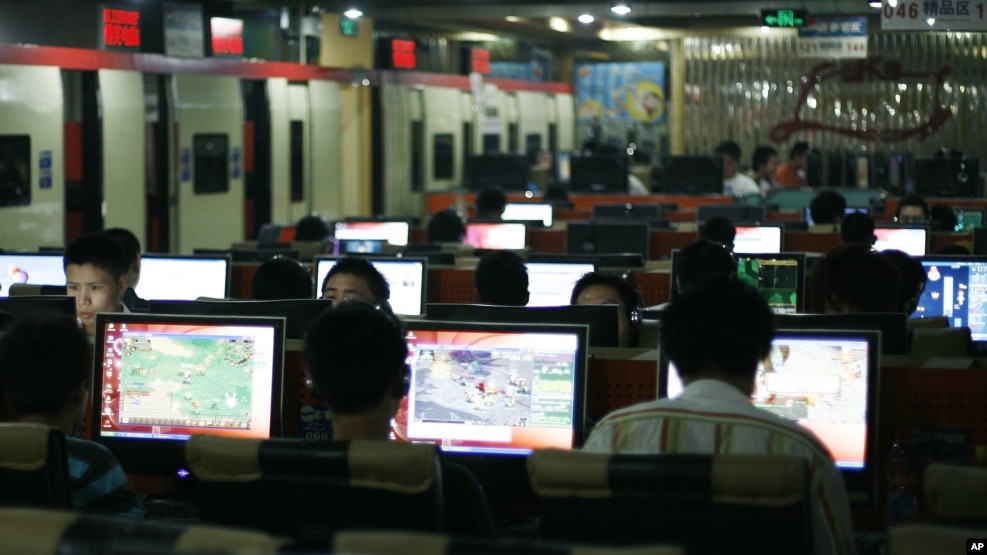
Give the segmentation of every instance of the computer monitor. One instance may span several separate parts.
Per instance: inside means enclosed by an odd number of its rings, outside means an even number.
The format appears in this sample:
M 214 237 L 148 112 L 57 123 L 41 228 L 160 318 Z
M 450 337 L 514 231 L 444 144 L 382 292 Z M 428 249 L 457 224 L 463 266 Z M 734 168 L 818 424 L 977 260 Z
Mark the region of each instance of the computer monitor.
M 844 215 L 848 215 L 854 213 L 861 213 L 871 215 L 872 212 L 870 207 L 858 207 L 846 207 L 844 210 Z M 809 206 L 805 206 L 803 209 L 803 219 L 809 226 L 816 225 L 811 216 L 811 211 Z
M 726 218 L 736 225 L 742 223 L 756 223 L 766 221 L 766 209 L 765 205 L 755 204 L 711 204 L 707 205 L 697 205 L 696 210 L 698 223 L 701 224 L 715 217 Z
M 987 352 L 987 256 L 961 256 L 929 255 L 920 258 L 927 277 L 926 286 L 920 298 L 916 311 L 912 314 L 912 318 L 925 318 L 943 316 L 947 318 L 951 327 L 969 327 L 975 350 L 979 353 Z
M 409 243 L 410 229 L 410 222 L 406 221 L 346 221 L 334 223 L 334 239 L 339 240 L 385 240 L 389 245 L 405 246 Z
M 5 252 L 0 254 L 0 297 L 8 296 L 11 285 L 21 283 L 43 285 L 55 285 L 62 286 L 66 285 L 66 277 L 63 264 L 63 256 L 58 254 Z
M 663 172 L 662 189 L 665 194 L 705 195 L 721 195 L 724 190 L 723 160 L 721 156 L 669 156 L 664 158 L 662 168 Z
M 912 256 L 922 256 L 926 254 L 927 250 L 929 231 L 928 227 L 918 226 L 896 226 L 880 225 L 875 227 L 876 241 L 873 248 L 878 251 L 892 249 L 900 250 Z
M 505 221 L 516 222 L 532 223 L 546 227 L 551 227 L 553 223 L 553 208 L 551 204 L 545 203 L 507 203 L 501 219 Z
M 524 191 L 528 190 L 530 163 L 528 156 L 500 153 L 471 156 L 469 161 L 470 188 L 476 192 L 486 188 L 496 188 L 506 191 Z
M 955 207 L 954 212 L 957 218 L 957 226 L 952 230 L 941 230 L 945 232 L 951 231 L 968 233 L 973 232 L 976 228 L 984 225 L 984 215 L 985 211 L 983 208 Z
M 334 242 L 333 253 L 338 255 L 343 254 L 378 254 L 383 252 L 385 243 L 386 245 L 387 241 L 383 239 L 336 239 Z
M 225 298 L 229 296 L 230 285 L 231 259 L 230 255 L 189 255 L 143 254 L 141 258 L 141 277 L 135 291 L 140 298 L 151 300 L 193 300 L 200 297 L 215 298 Z
M 592 155 L 576 156 L 571 159 L 571 173 L 570 192 L 628 194 L 628 166 L 627 157 L 621 153 L 612 155 Z
M 649 257 L 650 251 L 650 228 L 648 224 L 643 222 L 612 220 L 591 220 L 587 221 L 572 221 L 567 224 L 566 235 L 566 250 L 567 254 L 588 255 L 612 253 L 633 253 L 640 254 L 646 261 Z
M 662 209 L 662 204 L 647 204 L 620 203 L 616 204 L 598 204 L 594 205 L 592 215 L 594 219 L 605 219 L 603 218 L 616 219 L 623 218 L 635 220 L 643 220 L 648 221 L 661 219 Z
M 876 488 L 877 453 L 876 449 L 880 336 L 877 331 L 845 330 L 780 330 L 776 332 L 770 355 L 758 366 L 752 403 L 757 407 L 798 423 L 814 433 L 828 449 L 845 480 L 852 503 L 865 505 L 872 503 Z M 659 396 L 673 398 L 680 394 L 683 388 L 675 366 L 663 356 L 659 364 Z
M 128 473 L 174 476 L 180 472 L 184 463 L 184 445 L 191 435 L 207 434 L 241 438 L 266 439 L 280 436 L 284 346 L 284 318 L 186 316 L 127 313 L 99 313 L 96 317 L 95 351 L 92 408 L 92 439 L 110 449 Z
M 300 253 L 298 249 L 282 248 L 261 248 L 254 250 L 194 248 L 192 254 L 199 255 L 229 255 L 234 263 L 244 263 L 265 262 L 274 258 L 281 257 L 291 258 L 295 260 L 300 260 Z
M 880 332 L 880 352 L 884 355 L 907 355 L 910 349 L 909 344 L 907 322 L 908 318 L 902 311 L 893 313 L 850 313 L 828 314 L 775 314 L 775 329 L 822 330 L 871 330 Z
M 978 158 L 953 157 L 935 157 L 933 158 L 917 158 L 915 162 L 915 193 L 927 197 L 969 197 L 978 198 L 982 197 Z
M 210 300 L 194 301 L 178 300 L 150 301 L 150 313 L 155 314 L 222 316 L 249 316 L 278 317 L 286 319 L 285 334 L 286 339 L 301 340 L 307 330 L 324 312 L 332 307 L 332 301 L 321 299 L 283 299 L 281 300 Z
M 490 305 L 439 303 L 428 303 L 426 319 L 444 321 L 497 322 L 524 324 L 577 324 L 589 326 L 589 345 L 593 347 L 617 347 L 619 343 L 618 328 L 619 306 L 614 304 L 529 307 L 497 306 Z
M 367 260 L 381 273 L 388 283 L 390 294 L 388 302 L 395 314 L 406 316 L 417 316 L 422 315 L 426 304 L 428 264 L 425 258 L 409 257 L 397 258 L 368 256 L 363 258 Z M 330 270 L 341 257 L 335 256 L 317 256 L 315 259 L 317 280 L 316 285 L 319 297 L 321 294 L 324 282 Z
M 75 304 L 75 297 L 71 296 L 39 295 L 32 295 L 28 296 L 10 296 L 0 298 L 0 334 L 22 318 L 43 315 L 58 315 L 70 317 L 75 317 L 76 313 Z
M 597 268 L 640 268 L 645 266 L 645 257 L 640 253 L 617 253 L 583 254 L 544 253 L 532 252 L 527 255 L 527 262 L 564 263 L 579 263 L 592 264 Z
M 560 151 L 555 153 L 554 163 L 555 179 L 555 184 L 568 185 L 571 180 L 571 166 L 572 152 L 568 151 Z
M 524 249 L 526 245 L 526 228 L 524 224 L 513 222 L 467 222 L 466 227 L 466 233 L 462 242 L 477 249 L 499 250 L 504 249 L 518 250 Z
M 745 225 L 735 225 L 736 233 L 734 241 L 734 252 L 739 254 L 762 253 L 778 253 L 782 252 L 784 229 L 782 224 L 765 224 L 753 226 Z
M 586 327 L 575 325 L 550 325 L 500 324 L 469 322 L 439 322 L 427 321 L 407 321 L 407 337 L 410 351 L 411 385 L 406 401 L 405 418 L 397 421 L 395 436 L 406 441 L 435 443 L 445 452 L 501 455 L 524 454 L 539 448 L 573 449 L 582 444 L 587 367 Z
M 790 314 L 802 312 L 804 308 L 805 255 L 801 253 L 749 254 L 737 254 L 737 272 L 740 280 L 756 288 L 775 313 Z
M 573 262 L 569 263 L 563 262 L 552 263 L 527 261 L 526 266 L 528 275 L 529 307 L 569 305 L 571 293 L 576 282 L 585 274 L 595 271 L 596 267 L 593 263 Z

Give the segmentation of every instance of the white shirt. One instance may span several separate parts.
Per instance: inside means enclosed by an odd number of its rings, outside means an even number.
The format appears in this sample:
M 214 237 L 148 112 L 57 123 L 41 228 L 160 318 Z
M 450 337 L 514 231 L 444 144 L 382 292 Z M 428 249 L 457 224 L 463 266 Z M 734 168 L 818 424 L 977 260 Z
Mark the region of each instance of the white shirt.
M 733 177 L 724 180 L 724 194 L 739 197 L 745 197 L 751 195 L 760 195 L 760 188 L 754 180 L 738 171 Z
M 813 533 L 816 554 L 855 553 L 851 510 L 844 482 L 828 451 L 812 433 L 793 422 L 752 406 L 750 399 L 733 386 L 719 380 L 697 380 L 685 388 L 679 397 L 672 399 L 660 399 L 617 410 L 601 420 L 585 443 L 584 450 L 598 452 L 637 453 L 744 454 L 783 454 L 803 456 L 810 461 L 811 491 L 813 498 Z M 663 437 L 663 430 L 668 430 L 667 437 Z

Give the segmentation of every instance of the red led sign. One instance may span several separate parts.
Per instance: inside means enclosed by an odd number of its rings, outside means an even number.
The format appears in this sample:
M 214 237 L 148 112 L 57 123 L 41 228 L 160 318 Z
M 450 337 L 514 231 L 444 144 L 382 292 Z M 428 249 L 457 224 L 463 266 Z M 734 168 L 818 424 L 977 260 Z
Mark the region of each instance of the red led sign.
M 140 15 L 139 11 L 110 8 L 103 8 L 103 41 L 105 47 L 139 48 L 141 43 L 140 30 Z
M 491 71 L 490 62 L 490 51 L 486 49 L 476 48 L 471 48 L 471 71 L 485 75 L 489 75 Z
M 396 69 L 413 69 L 417 67 L 416 52 L 416 43 L 412 40 L 392 39 L 391 44 L 391 56 L 392 67 Z
M 214 17 L 210 19 L 210 25 L 212 37 L 212 52 L 214 56 L 240 56 L 244 54 L 243 33 L 243 21 L 238 19 Z

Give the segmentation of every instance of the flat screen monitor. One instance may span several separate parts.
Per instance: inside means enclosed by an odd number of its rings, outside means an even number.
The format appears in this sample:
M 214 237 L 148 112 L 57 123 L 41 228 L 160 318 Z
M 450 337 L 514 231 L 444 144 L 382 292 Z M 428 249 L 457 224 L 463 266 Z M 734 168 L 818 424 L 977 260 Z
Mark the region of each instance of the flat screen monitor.
M 135 291 L 140 298 L 151 300 L 193 300 L 200 297 L 215 298 L 225 298 L 229 296 L 230 285 L 231 257 L 227 255 L 195 255 L 189 256 L 157 254 L 143 254 L 141 258 L 141 277 Z
M 335 223 L 334 232 L 334 239 L 339 240 L 385 240 L 389 245 L 405 246 L 409 243 L 410 225 L 409 221 L 347 221 Z
M 735 224 L 746 223 L 756 223 L 766 221 L 766 206 L 757 204 L 711 204 L 696 206 L 697 220 L 701 224 L 715 217 L 726 218 Z
M 545 253 L 531 252 L 527 258 L 528 262 L 569 263 L 579 263 L 592 264 L 598 268 L 639 268 L 645 266 L 645 258 L 639 253 L 568 254 L 556 253 Z
M 778 253 L 782 251 L 784 231 L 783 225 L 758 225 L 754 226 L 736 225 L 736 233 L 734 241 L 734 252 L 739 254 L 760 253 Z
M 969 197 L 978 198 L 982 197 L 979 169 L 979 159 L 975 158 L 953 157 L 935 157 L 933 158 L 917 158 L 915 162 L 915 192 L 921 196 L 934 197 Z
M 75 297 L 71 296 L 39 295 L 32 295 L 28 296 L 10 296 L 0 298 L 0 334 L 22 318 L 49 314 L 73 317 L 76 315 L 75 302 Z
M 588 255 L 614 253 L 633 253 L 640 254 L 646 261 L 649 257 L 650 228 L 648 224 L 643 222 L 612 220 L 592 220 L 588 221 L 572 221 L 567 224 L 566 235 L 566 250 L 567 254 Z
M 975 229 L 984 225 L 984 216 L 985 210 L 982 208 L 956 207 L 954 211 L 957 218 L 957 224 L 953 230 L 941 230 L 944 231 L 949 231 L 969 233 Z
M 528 307 L 551 306 L 560 306 L 569 304 L 573 287 L 580 278 L 587 273 L 595 271 L 595 265 L 591 262 L 587 263 L 579 262 L 568 263 L 564 262 L 534 262 L 528 261 L 526 265 L 529 284 L 529 298 Z
M 383 252 L 385 243 L 386 245 L 387 241 L 383 239 L 337 239 L 334 241 L 333 254 L 378 254 Z
M 927 227 L 906 227 L 876 226 L 874 233 L 877 238 L 873 248 L 878 251 L 892 249 L 900 250 L 912 256 L 922 256 L 926 254 L 927 250 L 929 231 Z
M 627 157 L 621 153 L 612 155 L 599 155 L 577 156 L 571 159 L 571 174 L 570 190 L 574 192 L 628 194 L 628 166 Z
M 870 505 L 875 494 L 877 453 L 876 448 L 879 369 L 879 332 L 855 330 L 779 330 L 775 336 L 770 354 L 758 367 L 752 403 L 757 407 L 798 423 L 814 433 L 828 449 L 844 478 L 852 503 Z M 683 388 L 674 364 L 664 359 L 660 363 L 659 396 L 677 397 Z
M 5 252 L 0 254 L 0 297 L 9 296 L 10 285 L 23 283 L 28 284 L 66 286 L 66 278 L 63 265 L 63 258 L 62 254 L 26 253 Z
M 594 219 L 608 218 L 612 219 L 617 218 L 622 218 L 648 221 L 661 219 L 662 208 L 662 204 L 644 204 L 620 203 L 618 204 L 598 204 L 594 205 L 592 215 Z
M 390 295 L 388 302 L 395 314 L 406 316 L 421 316 L 426 303 L 428 263 L 424 258 L 408 257 L 399 258 L 377 257 L 369 256 L 364 258 L 370 262 L 383 276 L 387 282 L 390 290 Z M 318 295 L 321 296 L 324 281 L 330 270 L 341 257 L 333 256 L 319 256 L 315 257 Z
M 546 227 L 551 227 L 553 223 L 553 208 L 551 204 L 543 203 L 507 203 L 501 219 L 505 221 L 532 223 Z
M 184 463 L 184 444 L 193 434 L 208 434 L 242 438 L 265 439 L 280 436 L 284 346 L 284 318 L 186 316 L 126 313 L 98 313 L 96 319 L 95 354 L 92 404 L 93 440 L 108 447 L 128 473 L 176 476 Z
M 488 188 L 496 188 L 506 191 L 528 191 L 529 173 L 529 158 L 524 155 L 502 154 L 486 154 L 484 155 L 470 157 L 469 175 L 471 190 L 478 191 Z
M 848 215 L 854 213 L 861 213 L 871 215 L 872 212 L 870 207 L 846 207 L 844 210 L 844 215 Z M 816 225 L 811 216 L 811 211 L 809 206 L 805 206 L 803 209 L 803 218 L 808 226 Z
M 517 324 L 575 324 L 589 326 L 589 345 L 593 347 L 617 347 L 619 343 L 618 328 L 619 306 L 614 304 L 549 306 L 543 307 L 519 307 L 470 304 L 428 303 L 426 319 L 441 321 L 499 322 Z
M 405 441 L 434 443 L 447 452 L 503 455 L 524 454 L 539 448 L 573 449 L 580 446 L 583 439 L 587 358 L 586 326 L 577 326 L 439 322 L 427 321 L 407 321 L 407 337 L 410 351 L 411 385 L 406 401 L 406 410 L 399 410 L 395 435 Z
M 724 190 L 724 184 L 723 161 L 721 156 L 668 156 L 663 161 L 663 190 L 665 194 L 706 195 L 721 195 Z
M 498 250 L 508 249 L 515 250 L 525 249 L 526 243 L 526 226 L 521 223 L 504 222 L 500 223 L 484 222 L 467 222 L 466 227 L 466 232 L 463 243 L 477 249 Z
M 291 258 L 295 260 L 300 260 L 300 253 L 298 249 L 282 248 L 261 248 L 254 250 L 242 250 L 236 249 L 232 250 L 220 249 L 197 248 L 192 250 L 194 255 L 230 255 L 233 263 L 244 263 L 265 262 L 274 258 L 281 257 Z
M 802 312 L 804 308 L 805 255 L 800 253 L 786 253 L 762 254 L 740 254 L 736 256 L 738 277 L 744 282 L 756 288 L 776 314 L 791 314 Z
M 925 318 L 943 316 L 947 318 L 951 327 L 969 327 L 976 351 L 981 353 L 987 351 L 987 256 L 955 256 L 933 255 L 920 258 L 927 277 L 926 286 L 920 298 L 916 311 L 912 314 L 912 318 Z
M 205 300 L 199 301 L 167 300 L 150 302 L 150 313 L 156 314 L 196 315 L 215 316 L 256 316 L 285 318 L 285 335 L 287 339 L 303 339 L 306 331 L 324 312 L 332 307 L 332 301 L 321 299 L 285 299 L 283 300 Z
M 555 179 L 556 184 L 567 185 L 571 182 L 571 167 L 572 153 L 569 151 L 559 151 L 561 152 L 556 152 L 554 161 Z
M 775 329 L 822 330 L 871 330 L 880 332 L 880 352 L 884 355 L 907 355 L 909 351 L 909 344 L 907 323 L 908 317 L 902 313 L 864 313 L 818 314 L 775 314 Z

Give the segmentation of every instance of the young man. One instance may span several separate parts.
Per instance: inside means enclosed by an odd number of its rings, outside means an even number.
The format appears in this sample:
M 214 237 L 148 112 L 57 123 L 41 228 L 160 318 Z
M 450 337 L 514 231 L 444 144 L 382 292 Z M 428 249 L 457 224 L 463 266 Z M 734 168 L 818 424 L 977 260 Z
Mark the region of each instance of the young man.
M 714 153 L 722 157 L 723 163 L 724 195 L 739 197 L 746 197 L 754 195 L 760 195 L 760 189 L 754 180 L 740 172 L 741 149 L 737 142 L 727 140 L 721 143 L 716 148 Z
M 575 283 L 570 300 L 571 305 L 604 304 L 615 304 L 619 306 L 618 333 L 618 347 L 638 347 L 638 326 L 633 312 L 643 309 L 640 294 L 631 284 L 618 275 L 595 272 L 585 274 Z
M 288 257 L 279 256 L 264 262 L 257 270 L 253 277 L 251 293 L 254 300 L 307 299 L 312 299 L 314 286 L 312 277 L 308 270 L 298 261 Z
M 123 296 L 123 303 L 131 312 L 150 312 L 150 306 L 148 301 L 139 297 L 135 292 L 140 278 L 141 266 L 141 243 L 134 233 L 124 228 L 109 228 L 102 231 L 102 233 L 111 237 L 121 245 L 129 262 L 129 267 L 127 273 L 128 287 Z
M 99 444 L 71 436 L 81 426 L 86 410 L 92 369 L 90 364 L 91 348 L 85 334 L 71 317 L 25 319 L 15 325 L 0 338 L 0 376 L 13 419 L 22 423 L 44 424 L 60 429 L 66 434 L 72 502 L 75 509 L 80 510 L 114 513 L 125 516 L 142 517 L 145 511 L 139 497 L 129 490 L 125 473 L 108 449 Z
M 773 176 L 773 181 L 783 188 L 797 188 L 805 185 L 805 172 L 808 156 L 808 152 L 810 148 L 808 142 L 798 142 L 791 148 L 788 162 L 778 167 Z
M 766 197 L 777 187 L 773 180 L 773 176 L 777 168 L 777 150 L 769 146 L 759 146 L 755 150 L 752 156 L 752 177 L 758 185 L 760 189 L 762 197 Z
M 666 308 L 660 346 L 677 369 L 685 388 L 679 397 L 648 402 L 621 409 L 605 417 L 587 440 L 584 449 L 597 452 L 727 454 L 781 454 L 802 456 L 810 461 L 815 554 L 855 553 L 850 505 L 843 480 L 825 446 L 811 433 L 794 422 L 752 406 L 750 397 L 754 390 L 758 363 L 769 354 L 774 333 L 772 312 L 760 295 L 733 278 L 711 278 L 697 285 Z
M 98 233 L 80 237 L 67 246 L 64 254 L 63 267 L 66 275 L 67 293 L 75 297 L 77 317 L 87 333 L 92 336 L 95 332 L 95 314 L 99 312 L 123 312 L 128 311 L 122 300 L 129 286 L 127 275 L 130 264 L 123 248 L 119 243 L 108 235 Z
M 497 250 L 486 253 L 478 262 L 474 275 L 474 281 L 477 303 L 484 304 L 506 306 L 526 306 L 529 301 L 529 281 L 526 267 L 522 258 L 514 252 L 505 250 Z
M 925 224 L 929 222 L 930 213 L 930 209 L 927 203 L 919 195 L 908 195 L 900 199 L 895 215 L 895 222 L 905 224 Z
M 348 298 L 356 298 L 374 304 L 387 304 L 390 292 L 388 283 L 382 274 L 375 268 L 371 262 L 359 257 L 345 257 L 338 260 L 326 276 L 322 284 L 322 293 L 321 298 L 336 301 L 341 301 Z

